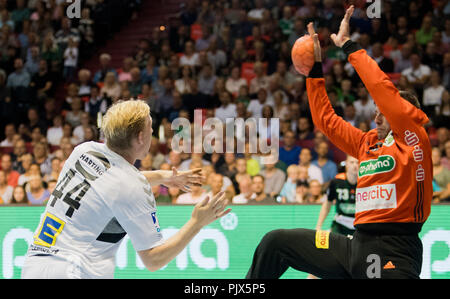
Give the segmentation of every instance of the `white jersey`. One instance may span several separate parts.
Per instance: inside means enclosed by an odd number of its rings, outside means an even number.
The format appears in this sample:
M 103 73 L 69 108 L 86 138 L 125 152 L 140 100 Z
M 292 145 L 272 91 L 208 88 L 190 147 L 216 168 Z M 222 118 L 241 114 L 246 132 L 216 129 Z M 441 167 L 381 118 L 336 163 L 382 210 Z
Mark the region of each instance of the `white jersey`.
M 115 263 L 115 254 L 124 236 L 128 234 L 136 251 L 149 249 L 162 244 L 163 240 L 156 214 L 155 199 L 150 186 L 144 175 L 122 157 L 108 148 L 105 144 L 93 142 L 86 142 L 76 147 L 64 165 L 53 193 L 50 198 L 27 254 L 27 259 L 33 261 L 28 264 L 36 265 L 36 261 L 42 259 L 42 263 L 48 264 L 55 260 L 55 266 L 63 261 L 67 262 L 68 269 L 76 269 L 78 273 L 75 277 L 84 278 L 113 278 Z M 29 270 L 30 266 L 25 262 L 24 270 L 32 272 L 37 270 Z

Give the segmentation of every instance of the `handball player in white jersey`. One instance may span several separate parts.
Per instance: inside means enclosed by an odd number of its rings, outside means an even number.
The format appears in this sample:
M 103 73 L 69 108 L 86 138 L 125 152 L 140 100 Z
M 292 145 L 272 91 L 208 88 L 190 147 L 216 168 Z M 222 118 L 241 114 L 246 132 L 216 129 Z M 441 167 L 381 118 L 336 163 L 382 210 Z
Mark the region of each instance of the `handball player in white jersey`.
M 174 169 L 170 171 L 154 171 L 140 172 L 133 166 L 136 160 L 144 158 L 149 151 L 152 134 L 150 111 L 149 106 L 143 101 L 132 100 L 118 102 L 108 110 L 102 122 L 106 143 L 86 142 L 76 147 L 64 165 L 55 188 L 35 233 L 33 241 L 28 250 L 22 273 L 22 278 L 53 278 L 114 278 L 115 254 L 124 236 L 128 234 L 133 245 L 148 270 L 155 271 L 166 265 L 179 254 L 199 231 L 206 225 L 227 214 L 231 210 L 226 208 L 228 202 L 222 192 L 211 198 L 206 198 L 194 207 L 191 218 L 177 233 L 167 240 L 163 240 L 158 221 L 154 195 L 151 190 L 151 185 L 162 184 L 188 190 L 189 186 L 201 183 L 200 169 L 178 172 Z

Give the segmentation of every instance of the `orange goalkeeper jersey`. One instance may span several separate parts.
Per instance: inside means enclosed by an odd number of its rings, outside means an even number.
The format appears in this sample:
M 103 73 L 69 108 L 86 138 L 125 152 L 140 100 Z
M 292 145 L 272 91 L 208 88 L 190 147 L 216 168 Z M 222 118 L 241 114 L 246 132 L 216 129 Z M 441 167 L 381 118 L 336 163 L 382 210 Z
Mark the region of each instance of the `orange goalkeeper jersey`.
M 430 214 L 432 194 L 432 176 L 431 147 L 428 136 L 423 126 L 428 120 L 426 114 L 404 99 L 400 97 L 399 92 L 385 73 L 381 71 L 377 63 L 362 49 L 350 54 L 348 60 L 353 66 L 375 102 L 379 110 L 391 126 L 391 131 L 384 140 L 378 140 L 376 128 L 366 133 L 354 127 L 336 114 L 329 101 L 325 88 L 324 78 L 307 78 L 306 84 L 310 107 L 314 124 L 340 149 L 359 160 L 360 165 L 357 183 L 354 226 L 358 228 L 380 228 L 383 232 L 383 224 L 409 224 L 403 226 L 402 233 L 419 232 L 423 223 Z

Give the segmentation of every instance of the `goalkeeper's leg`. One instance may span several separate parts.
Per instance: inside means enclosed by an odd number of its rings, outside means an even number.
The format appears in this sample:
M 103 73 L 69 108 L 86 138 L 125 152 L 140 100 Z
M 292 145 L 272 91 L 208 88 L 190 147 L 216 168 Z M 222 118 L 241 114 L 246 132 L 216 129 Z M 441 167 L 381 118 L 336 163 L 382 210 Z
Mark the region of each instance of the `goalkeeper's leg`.
M 269 232 L 263 238 L 256 249 L 253 258 L 252 264 L 247 274 L 246 278 L 253 279 L 257 278 L 262 279 L 268 279 L 279 278 L 290 267 L 300 271 L 309 273 L 321 278 L 351 278 L 349 270 L 350 268 L 350 260 L 351 240 L 343 235 L 306 229 L 281 229 Z

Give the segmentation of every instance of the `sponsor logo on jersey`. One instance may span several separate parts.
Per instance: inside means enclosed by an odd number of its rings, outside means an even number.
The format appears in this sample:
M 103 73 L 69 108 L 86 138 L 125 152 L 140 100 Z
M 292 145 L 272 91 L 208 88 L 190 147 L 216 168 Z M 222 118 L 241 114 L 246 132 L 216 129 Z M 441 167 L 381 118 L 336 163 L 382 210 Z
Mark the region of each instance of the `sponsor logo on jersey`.
M 383 185 L 378 185 L 362 188 L 356 188 L 356 204 L 355 209 L 356 213 L 364 211 L 379 209 L 383 209 L 396 208 L 397 206 L 396 188 L 395 184 L 387 184 Z
M 153 222 L 156 228 L 156 231 L 159 232 L 161 231 L 158 219 L 157 220 L 156 212 L 152 212 L 151 214 Z
M 361 162 L 360 165 L 358 175 L 360 177 L 377 174 L 380 173 L 384 173 L 392 171 L 395 167 L 395 160 L 392 156 L 388 155 L 382 155 L 377 158 L 378 159 L 373 159 Z
M 315 238 L 315 242 L 316 248 L 323 249 L 328 249 L 329 247 L 329 233 L 328 231 L 318 230 L 316 232 Z

